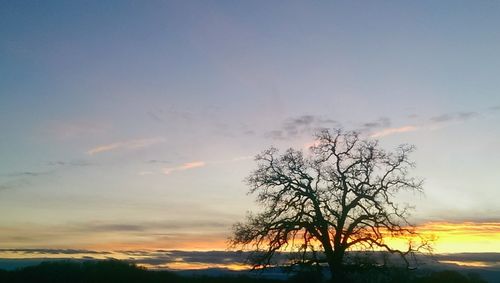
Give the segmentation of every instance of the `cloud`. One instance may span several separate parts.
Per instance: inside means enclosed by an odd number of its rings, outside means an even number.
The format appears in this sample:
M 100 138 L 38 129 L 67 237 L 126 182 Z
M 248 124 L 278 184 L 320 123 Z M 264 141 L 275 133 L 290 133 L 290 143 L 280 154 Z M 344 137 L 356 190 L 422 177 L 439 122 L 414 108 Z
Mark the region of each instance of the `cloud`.
M 308 142 L 304 144 L 303 143 L 303 147 L 306 149 L 308 149 L 312 147 L 318 146 L 322 143 L 320 141 L 316 140 Z
M 143 224 L 129 224 L 125 223 L 97 224 L 93 224 L 87 223 L 89 224 L 84 224 L 82 225 L 82 229 L 89 232 L 135 232 L 139 231 L 141 232 L 147 230 L 147 225 Z
M 112 128 L 110 124 L 94 121 L 53 121 L 48 125 L 44 125 L 42 131 L 48 134 L 52 137 L 61 140 L 79 139 L 79 138 L 91 136 L 102 136 Z
M 0 184 L 0 191 L 4 191 L 13 189 L 21 187 L 27 184 L 29 184 L 29 182 L 23 179 L 18 179 L 20 180 L 11 181 Z
M 33 179 L 40 178 L 44 176 L 52 174 L 55 171 L 23 171 L 21 172 L 16 172 L 8 174 L 0 175 L 0 176 L 6 176 L 7 181 L 0 184 L 0 191 L 18 188 L 21 187 L 31 185 Z
M 249 156 L 241 156 L 233 158 L 229 160 L 226 161 L 228 162 L 235 162 L 240 161 L 253 159 L 255 157 L 253 156 L 247 155 Z
M 415 122 L 409 125 L 398 127 L 391 127 L 392 123 L 391 119 L 387 117 L 381 117 L 373 121 L 369 121 L 359 124 L 359 132 L 366 133 L 371 137 L 381 137 L 395 134 L 420 130 L 434 130 L 443 126 L 447 125 L 452 122 L 463 122 L 481 116 L 482 112 L 468 111 L 462 111 L 460 112 L 446 113 L 428 118 L 428 122 L 419 123 Z M 265 132 L 264 137 L 276 140 L 288 140 L 301 137 L 305 135 L 310 135 L 320 130 L 331 127 L 341 127 L 341 123 L 331 119 L 326 119 L 320 116 L 310 115 L 304 115 L 296 117 L 288 118 L 282 123 L 282 127 Z M 491 110 L 500 110 L 500 105 L 488 108 Z M 420 116 L 411 113 L 408 118 L 414 119 Z M 312 142 L 302 145 L 307 148 L 314 144 Z
M 86 152 L 91 155 L 103 152 L 108 151 L 115 149 L 124 145 L 124 143 L 112 143 L 114 144 L 110 144 L 98 146 L 91 149 Z
M 408 118 L 413 119 L 420 117 L 418 116 L 420 115 L 414 113 L 412 114 L 407 115 Z
M 13 177 L 35 177 L 43 175 L 49 174 L 49 172 L 39 172 L 29 171 L 25 171 L 23 172 L 18 172 L 9 174 L 8 176 Z
M 205 162 L 201 161 L 196 161 L 194 162 L 186 163 L 179 168 L 185 170 L 190 169 L 205 166 Z
M 157 163 L 163 164 L 167 164 L 171 163 L 171 162 L 167 160 L 163 160 L 153 159 L 152 160 L 148 160 L 147 163 L 154 164 L 159 164 Z
M 471 111 L 463 111 L 465 112 L 449 113 L 444 114 L 437 116 L 432 117 L 431 116 L 430 121 L 434 123 L 441 123 L 457 121 L 465 121 L 475 117 L 479 116 L 479 113 Z
M 93 155 L 119 149 L 135 149 L 148 147 L 157 144 L 167 141 L 163 138 L 150 138 L 148 139 L 139 139 L 120 142 L 102 145 L 97 146 L 88 150 L 86 154 Z
M 248 155 L 250 156 L 239 156 L 229 159 L 224 160 L 208 161 L 210 162 L 204 161 L 196 161 L 185 163 L 179 166 L 173 167 L 167 167 L 163 169 L 163 172 L 166 176 L 175 171 L 183 171 L 206 166 L 210 165 L 221 164 L 236 162 L 253 159 L 255 157 Z
M 110 252 L 106 251 L 95 251 L 91 250 L 75 249 L 0 249 L 0 252 L 8 252 L 26 254 L 47 254 L 56 255 L 61 254 L 65 255 L 82 254 L 110 254 Z
M 435 116 L 430 118 L 431 121 L 437 123 L 445 122 L 453 120 L 453 117 L 449 114 L 441 114 L 443 115 Z
M 173 263 L 181 262 L 188 263 L 223 264 L 229 265 L 230 264 L 243 264 L 251 253 L 251 252 L 218 251 L 190 251 L 168 250 L 167 251 L 159 250 L 158 251 L 148 252 L 137 254 L 136 250 L 131 253 L 124 251 L 126 255 L 144 257 L 131 260 L 138 264 L 149 264 L 153 265 Z
M 387 136 L 399 133 L 411 132 L 416 131 L 420 128 L 411 125 L 407 125 L 409 126 L 405 126 L 396 128 L 387 128 L 380 131 L 375 132 L 371 134 L 370 133 L 370 137 L 374 138 Z
M 89 162 L 84 160 L 75 160 L 71 161 L 51 161 L 46 164 L 50 166 L 55 166 L 80 167 L 89 166 L 93 164 Z
M 12 187 L 11 185 L 7 184 L 0 184 L 0 191 L 7 190 L 11 189 Z
M 285 120 L 280 128 L 269 131 L 264 134 L 265 137 L 277 140 L 281 140 L 292 139 L 304 135 L 310 135 L 315 132 L 321 129 L 337 124 L 336 121 L 319 116 L 311 115 L 304 115 L 296 117 L 292 117 Z
M 5 248 L 29 248 L 33 247 L 57 249 L 64 249 L 68 248 L 77 249 L 85 248 L 98 251 L 102 250 L 111 251 L 123 249 L 156 249 L 160 248 L 177 249 L 223 249 L 226 245 L 226 234 L 235 218 L 227 216 L 222 219 L 214 219 L 214 214 L 208 211 L 209 215 L 205 217 L 195 217 L 188 212 L 181 213 L 182 219 L 173 217 L 159 221 L 113 222 L 68 222 L 55 225 L 37 224 L 17 226 L 0 225 L 0 240 Z
M 386 128 L 390 127 L 391 123 L 391 121 L 389 118 L 385 117 L 381 117 L 375 121 L 371 122 L 364 123 L 362 126 L 364 129 L 364 130 L 371 131 L 377 128 Z
M 363 124 L 363 131 L 371 132 L 370 137 L 382 137 L 395 134 L 400 133 L 425 130 L 434 130 L 439 129 L 454 123 L 464 122 L 472 119 L 477 117 L 481 115 L 481 113 L 472 111 L 461 111 L 463 112 L 446 113 L 428 118 L 428 122 L 418 123 L 413 125 L 409 125 L 395 128 L 386 126 L 390 125 L 390 120 L 386 118 L 381 118 L 375 122 L 371 122 Z M 410 115 L 409 118 L 416 118 L 416 115 Z M 377 128 L 381 128 L 380 130 L 376 130 Z
M 281 140 L 286 139 L 286 137 L 283 132 L 284 131 L 278 130 L 271 130 L 273 131 L 269 131 L 264 134 L 265 137 L 268 138 L 276 140 Z
M 163 169 L 164 174 L 168 175 L 169 174 L 175 171 L 183 171 L 196 168 L 202 167 L 206 166 L 206 162 L 202 161 L 194 161 L 192 162 L 188 162 L 176 167 L 168 167 Z
M 166 109 L 162 109 L 160 108 L 156 109 L 152 109 L 146 113 L 153 120 L 161 124 L 170 123 L 181 123 L 192 122 L 194 114 L 193 112 L 179 110 L 173 107 Z
M 458 119 L 463 120 L 468 120 L 475 117 L 479 115 L 477 112 L 459 112 L 458 114 L 457 112 Z

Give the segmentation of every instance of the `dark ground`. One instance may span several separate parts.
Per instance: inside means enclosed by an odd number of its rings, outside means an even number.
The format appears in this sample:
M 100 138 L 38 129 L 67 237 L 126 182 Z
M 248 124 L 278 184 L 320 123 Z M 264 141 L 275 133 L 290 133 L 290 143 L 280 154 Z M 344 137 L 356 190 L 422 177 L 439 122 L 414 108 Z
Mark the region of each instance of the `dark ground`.
M 72 282 L 76 283 L 85 282 L 99 283 L 156 282 L 165 282 L 182 283 L 186 282 L 201 283 L 228 283 L 232 282 L 247 283 L 259 282 L 270 283 L 281 283 L 286 282 L 297 283 L 302 282 L 306 283 L 325 282 L 325 279 L 314 272 L 296 272 L 289 275 L 287 280 L 283 280 L 266 278 L 257 272 L 250 275 L 248 273 L 228 272 L 213 273 L 193 272 L 154 271 L 139 267 L 133 264 L 116 260 L 107 260 L 105 261 L 58 261 L 44 262 L 35 266 L 30 266 L 8 271 L 0 269 L 0 282 L 25 283 L 61 283 Z M 483 283 L 487 282 L 477 274 L 453 270 L 431 271 L 422 271 L 416 272 L 398 268 L 362 267 L 350 267 L 349 277 L 352 283 L 404 283 Z M 489 281 L 495 283 L 500 282 L 500 278 L 498 281 Z

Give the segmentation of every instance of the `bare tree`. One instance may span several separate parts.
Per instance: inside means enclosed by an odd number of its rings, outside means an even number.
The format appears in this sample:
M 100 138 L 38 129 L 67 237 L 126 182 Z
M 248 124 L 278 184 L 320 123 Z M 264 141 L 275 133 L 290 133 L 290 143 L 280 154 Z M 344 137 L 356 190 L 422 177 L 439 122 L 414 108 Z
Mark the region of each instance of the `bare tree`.
M 362 139 L 357 132 L 330 131 L 325 130 L 316 135 L 316 142 L 307 156 L 300 150 L 289 149 L 281 155 L 275 148 L 268 149 L 256 157 L 258 167 L 246 180 L 251 187 L 250 192 L 257 194 L 257 202 L 262 205 L 263 211 L 257 214 L 250 214 L 245 222 L 235 224 L 230 241 L 233 247 L 250 248 L 259 251 L 261 255 L 255 263 L 255 267 L 266 267 L 278 251 L 294 250 L 300 254 L 302 262 L 319 262 L 322 257 L 327 263 L 334 282 L 342 282 L 344 275 L 344 263 L 346 251 L 353 249 L 381 249 L 401 255 L 408 268 L 411 264 L 408 257 L 428 243 L 412 240 L 418 235 L 414 227 L 407 220 L 410 206 L 395 203 L 395 194 L 401 191 L 422 192 L 422 181 L 409 176 L 409 170 L 415 166 L 408 158 L 414 147 L 409 145 L 401 145 L 393 152 L 388 152 L 380 148 L 376 140 Z M 388 237 L 409 238 L 407 249 L 401 250 L 393 248 L 385 241 Z

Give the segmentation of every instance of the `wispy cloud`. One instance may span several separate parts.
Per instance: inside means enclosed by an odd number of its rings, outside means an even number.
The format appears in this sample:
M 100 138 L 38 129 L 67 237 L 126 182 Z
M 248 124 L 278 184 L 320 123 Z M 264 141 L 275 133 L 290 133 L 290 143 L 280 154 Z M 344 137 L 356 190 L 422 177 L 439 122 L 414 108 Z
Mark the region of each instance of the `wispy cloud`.
M 405 126 L 394 128 L 386 128 L 376 132 L 370 134 L 370 137 L 374 138 L 387 136 L 399 133 L 411 132 L 419 130 L 418 129 L 418 127 L 411 125 L 407 125 L 409 126 Z
M 248 155 L 246 156 L 240 156 L 229 159 L 223 160 L 221 160 L 209 162 L 211 164 L 219 164 L 235 162 L 247 160 L 249 160 L 254 158 L 254 156 Z
M 0 191 L 7 190 L 12 188 L 10 185 L 6 184 L 0 184 Z
M 362 125 L 363 129 L 367 131 L 371 131 L 376 129 L 379 128 L 387 128 L 391 126 L 391 121 L 389 118 L 385 117 L 380 117 L 380 118 L 376 120 L 371 122 L 367 122 Z
M 283 140 L 296 138 L 303 135 L 309 135 L 323 128 L 332 126 L 333 125 L 337 125 L 336 121 L 319 116 L 311 115 L 301 115 L 303 116 L 293 117 L 285 120 L 281 127 L 281 128 L 269 131 L 265 133 L 265 137 L 277 140 Z
M 13 177 L 36 177 L 38 176 L 50 174 L 50 172 L 41 172 L 29 171 L 25 171 L 23 172 L 18 172 L 9 174 L 6 176 Z
M 442 123 L 456 121 L 465 121 L 475 117 L 479 115 L 479 113 L 470 111 L 466 112 L 448 113 L 437 116 L 435 116 L 430 118 L 430 121 L 434 123 Z
M 100 121 L 85 121 L 53 121 L 48 124 L 43 125 L 42 132 L 47 134 L 51 137 L 60 140 L 78 139 L 83 137 L 94 136 L 102 136 L 112 128 L 111 124 L 104 123 Z
M 168 175 L 173 172 L 178 171 L 183 171 L 201 167 L 204 167 L 210 165 L 222 164 L 236 162 L 253 159 L 255 157 L 251 156 L 240 156 L 229 159 L 212 161 L 198 161 L 188 162 L 178 166 L 173 167 L 169 167 L 163 168 L 163 174 Z
M 374 137 L 374 138 L 387 136 L 399 133 L 418 131 L 435 130 L 440 129 L 455 124 L 466 122 L 474 119 L 479 118 L 485 114 L 484 111 L 462 111 L 458 112 L 444 113 L 427 118 L 425 122 L 399 127 L 388 127 L 391 121 L 383 117 L 376 122 L 368 123 L 363 124 L 363 128 L 369 132 L 371 131 L 370 137 Z M 490 107 L 489 110 L 495 110 L 494 107 Z M 377 126 L 381 130 L 376 130 Z
M 110 252 L 106 251 L 95 251 L 91 250 L 75 249 L 29 249 L 18 248 L 20 249 L 0 249 L 0 252 L 8 252 L 24 254 L 29 254 L 27 255 L 36 254 L 45 254 L 43 255 L 49 254 L 53 255 L 54 254 L 63 254 L 67 255 L 80 254 L 111 254 Z
M 461 120 L 468 120 L 475 117 L 479 115 L 479 113 L 475 112 L 460 112 L 458 113 L 457 114 L 457 118 Z
M 50 175 L 55 171 L 23 171 L 21 172 L 17 172 L 6 174 L 0 175 L 0 178 L 5 177 L 6 181 L 0 184 L 0 191 L 18 188 L 21 187 L 28 186 L 32 184 L 33 179 L 39 178 Z
M 145 163 L 156 164 L 168 164 L 172 162 L 168 160 L 150 159 L 152 160 L 149 160 Z
M 165 142 L 165 138 L 149 138 L 147 139 L 138 139 L 126 141 L 112 143 L 110 144 L 100 145 L 92 148 L 87 151 L 87 154 L 92 155 L 115 150 L 120 149 L 135 149 L 148 147 L 157 144 Z
M 192 162 L 188 162 L 176 167 L 168 167 L 163 169 L 164 174 L 168 175 L 169 174 L 175 171 L 182 171 L 200 167 L 202 167 L 206 166 L 206 162 L 202 161 L 194 161 Z
M 164 109 L 159 108 L 157 109 L 152 109 L 147 112 L 151 119 L 159 123 L 164 124 L 162 123 L 172 122 L 176 123 L 181 122 L 191 122 L 194 118 L 194 113 L 177 109 L 172 107 Z
M 57 166 L 78 167 L 83 167 L 92 165 L 93 164 L 85 160 L 81 160 L 63 161 L 59 160 L 57 161 L 51 161 L 47 163 L 47 165 L 52 166 Z

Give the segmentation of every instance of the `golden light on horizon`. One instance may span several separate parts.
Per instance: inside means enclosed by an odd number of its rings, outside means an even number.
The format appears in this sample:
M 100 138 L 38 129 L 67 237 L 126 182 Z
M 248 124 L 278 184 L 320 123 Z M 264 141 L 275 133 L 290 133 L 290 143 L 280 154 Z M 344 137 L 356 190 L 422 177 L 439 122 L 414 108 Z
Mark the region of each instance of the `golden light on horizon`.
M 436 236 L 436 240 L 434 244 L 434 252 L 439 253 L 479 252 L 500 252 L 500 223 L 496 222 L 464 222 L 460 223 L 444 222 L 429 222 L 418 227 L 419 231 L 425 235 L 432 235 Z
M 434 237 L 433 248 L 434 253 L 487 252 L 500 252 L 500 222 L 464 222 L 460 223 L 444 222 L 428 222 L 417 226 L 417 231 L 424 237 L 429 239 Z M 215 235 L 194 235 L 186 236 L 181 239 L 144 241 L 95 244 L 85 247 L 96 250 L 124 250 L 139 249 L 143 250 L 164 249 L 170 249 L 190 251 L 198 251 L 227 250 L 227 239 L 221 234 Z M 408 242 L 408 238 L 385 238 L 386 243 L 400 249 L 404 250 Z
M 6 250 L 0 252 L 0 258 L 58 258 L 62 256 L 70 258 L 83 258 L 87 256 L 103 259 L 109 257 L 126 260 L 129 256 L 124 251 L 168 252 L 169 250 L 188 251 L 228 251 L 226 234 L 198 234 L 188 234 L 166 239 L 159 239 L 152 237 L 143 237 L 139 239 L 132 237 L 128 238 L 122 234 L 122 241 L 113 241 L 111 237 L 102 237 L 107 240 L 98 244 L 94 242 L 84 245 L 79 245 L 72 248 L 82 249 L 82 253 L 60 254 L 48 252 L 46 254 L 35 250 L 31 254 L 28 247 L 23 253 Z M 435 254 L 452 253 L 471 253 L 500 252 L 500 222 L 464 222 L 460 223 L 444 222 L 429 222 L 418 225 L 417 230 L 425 237 L 435 237 L 433 244 L 433 250 Z M 168 268 L 180 269 L 185 268 L 198 268 L 215 267 L 213 263 L 193 263 L 180 261 L 173 263 L 169 263 Z M 403 238 L 386 238 L 385 242 L 393 247 L 405 250 L 408 239 Z M 57 249 L 68 249 L 69 243 L 65 246 L 46 247 L 49 252 L 50 248 Z M 224 265 L 225 268 L 238 269 L 243 269 L 248 266 L 228 266 Z M 95 253 L 87 254 L 85 251 L 109 252 L 101 254 Z
M 196 262 L 194 263 L 182 261 L 175 262 L 171 262 L 159 265 L 139 264 L 141 266 L 145 267 L 149 269 L 160 269 L 183 270 L 187 270 L 185 269 L 194 270 L 198 270 L 212 268 L 221 268 L 228 269 L 236 271 L 243 270 L 247 270 L 251 268 L 251 266 L 246 264 L 242 264 L 230 263 L 226 264 L 222 263 L 202 263 Z
M 432 249 L 433 253 L 461 253 L 472 252 L 476 253 L 487 252 L 500 252 L 500 223 L 496 222 L 464 222 L 460 223 L 446 222 L 428 222 L 417 226 L 417 230 L 423 238 L 432 239 Z M 384 240 L 388 245 L 404 250 L 407 245 L 409 239 L 403 238 L 389 238 Z

